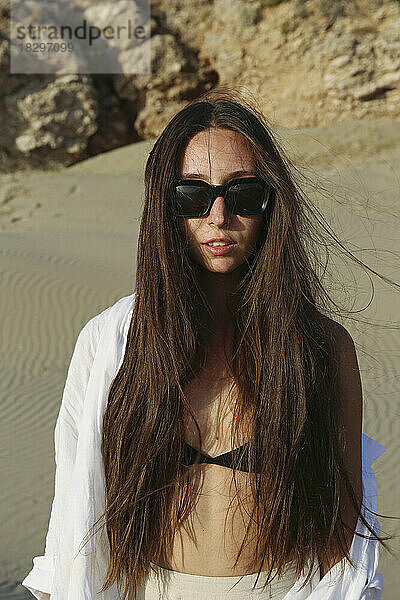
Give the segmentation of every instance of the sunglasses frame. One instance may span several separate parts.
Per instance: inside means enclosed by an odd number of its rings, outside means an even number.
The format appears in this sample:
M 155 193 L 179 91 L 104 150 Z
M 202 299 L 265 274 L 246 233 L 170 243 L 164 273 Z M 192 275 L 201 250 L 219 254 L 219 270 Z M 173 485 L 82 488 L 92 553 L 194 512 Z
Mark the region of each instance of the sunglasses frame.
M 261 214 L 265 211 L 274 191 L 273 187 L 270 183 L 258 176 L 253 177 L 235 178 L 222 185 L 212 185 L 200 179 L 177 179 L 172 183 L 173 193 L 176 194 L 176 187 L 180 185 L 197 185 L 208 189 L 209 199 L 209 203 L 205 210 L 200 214 L 187 214 L 183 215 L 177 211 L 176 204 L 173 204 L 173 212 L 176 217 L 191 218 L 207 216 L 215 200 L 218 196 L 222 196 L 228 209 L 232 214 L 236 214 L 244 216 L 250 215 Z M 232 210 L 232 207 L 227 197 L 230 187 L 238 183 L 254 183 L 261 184 L 264 188 L 264 196 L 261 209 L 251 212 L 240 213 Z

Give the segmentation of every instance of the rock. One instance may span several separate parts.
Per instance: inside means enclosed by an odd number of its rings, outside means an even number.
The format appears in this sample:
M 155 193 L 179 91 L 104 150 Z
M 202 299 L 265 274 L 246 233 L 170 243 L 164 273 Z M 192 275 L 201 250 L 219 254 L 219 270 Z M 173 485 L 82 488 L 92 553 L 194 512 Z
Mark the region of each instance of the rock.
M 358 0 L 357 4 L 341 1 L 333 8 L 328 0 L 290 0 L 269 4 L 258 0 L 189 0 L 152 0 L 150 24 L 151 38 L 133 49 L 128 43 L 120 49 L 118 59 L 127 73 L 54 75 L 10 74 L 8 33 L 9 17 L 8 0 L 0 0 L 0 170 L 5 171 L 20 168 L 52 168 L 73 163 L 98 153 L 143 139 L 156 137 L 171 117 L 190 100 L 219 83 L 241 91 L 278 125 L 289 127 L 312 127 L 337 122 L 344 118 L 400 119 L 400 2 L 393 0 L 378 1 Z M 149 73 L 129 73 L 130 65 L 143 62 L 146 53 L 150 53 L 151 69 Z M 89 16 L 98 15 L 91 0 L 76 0 L 76 4 Z M 110 5 L 101 5 L 102 20 L 110 14 Z
M 355 99 L 363 101 L 371 100 L 386 91 L 394 89 L 398 86 L 400 79 L 400 71 L 392 73 L 388 73 L 381 77 L 375 81 L 369 83 L 359 88 L 355 88 L 353 91 L 353 95 Z
M 43 152 L 47 149 L 53 161 L 59 160 L 65 164 L 71 162 L 85 150 L 88 138 L 94 134 L 97 128 L 97 103 L 95 99 L 90 79 L 84 75 L 75 75 L 71 74 L 58 77 L 40 76 L 30 77 L 29 85 L 16 87 L 12 92 L 5 97 L 3 102 L 7 117 L 13 124 L 13 130 L 9 133 L 18 132 L 10 142 L 8 150 L 11 157 L 19 152 L 30 155 L 35 151 L 39 153 L 43 163 Z
M 136 103 L 139 107 L 135 124 L 135 129 L 142 138 L 155 137 L 160 131 L 160 123 L 166 122 L 176 106 L 183 106 L 185 100 L 193 98 L 207 88 L 208 83 L 215 83 L 215 72 L 200 64 L 196 57 L 189 52 L 185 53 L 173 35 L 169 34 L 157 34 L 151 41 L 151 62 L 152 68 L 150 74 L 126 75 L 114 75 L 114 86 L 119 97 L 129 100 L 132 105 Z M 163 118 L 159 119 L 160 109 L 165 113 Z M 165 105 L 166 100 L 168 101 L 168 109 Z
M 215 0 L 214 5 L 214 16 L 217 21 L 225 26 L 229 22 L 229 28 L 232 30 L 242 31 L 244 28 L 255 25 L 259 22 L 261 15 L 261 6 L 257 3 L 250 3 L 243 0 Z
M 336 69 L 348 64 L 352 59 L 352 57 L 348 55 L 341 55 L 331 60 L 330 66 Z

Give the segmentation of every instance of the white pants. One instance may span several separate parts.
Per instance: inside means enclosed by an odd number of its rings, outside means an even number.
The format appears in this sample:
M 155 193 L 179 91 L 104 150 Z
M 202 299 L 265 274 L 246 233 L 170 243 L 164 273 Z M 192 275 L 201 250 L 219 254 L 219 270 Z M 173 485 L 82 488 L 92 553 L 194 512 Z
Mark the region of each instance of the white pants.
M 262 590 L 262 583 L 266 580 L 267 572 L 261 572 L 254 591 L 252 588 L 257 578 L 257 573 L 240 576 L 208 576 L 188 574 L 167 569 L 154 565 L 156 573 L 151 572 L 144 588 L 143 600 L 257 600 L 282 600 L 295 582 L 296 578 L 292 568 L 279 580 L 275 579 Z M 303 589 L 305 599 L 311 591 L 311 587 Z

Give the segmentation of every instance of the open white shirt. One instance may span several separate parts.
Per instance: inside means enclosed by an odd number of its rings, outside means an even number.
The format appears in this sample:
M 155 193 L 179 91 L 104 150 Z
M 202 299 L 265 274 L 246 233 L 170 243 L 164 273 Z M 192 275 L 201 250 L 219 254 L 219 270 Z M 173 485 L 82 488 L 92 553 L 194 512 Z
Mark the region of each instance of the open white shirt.
M 44 598 L 43 593 L 51 594 L 51 600 L 120 600 L 116 584 L 102 593 L 98 593 L 104 582 L 109 560 L 109 545 L 104 527 L 79 551 L 80 544 L 92 525 L 105 510 L 105 491 L 104 466 L 101 457 L 101 443 L 102 421 L 110 387 L 122 363 L 135 297 L 135 293 L 121 299 L 87 322 L 79 334 L 70 363 L 54 434 L 56 467 L 54 496 L 46 539 L 44 556 L 33 557 L 33 568 L 21 583 L 39 600 Z M 349 553 L 357 566 L 352 569 L 347 560 L 343 576 L 338 562 L 321 580 L 315 578 L 310 591 L 299 589 L 305 578 L 305 572 L 286 595 L 284 600 L 381 600 L 383 588 L 383 576 L 377 573 L 379 554 L 379 542 L 354 535 Z M 371 511 L 377 512 L 378 500 L 376 479 L 371 465 L 386 449 L 363 433 L 362 444 L 363 500 Z M 379 533 L 379 525 L 374 515 L 363 509 L 364 516 Z M 369 537 L 369 532 L 358 519 L 357 531 Z M 143 589 L 138 595 L 138 599 L 143 598 Z

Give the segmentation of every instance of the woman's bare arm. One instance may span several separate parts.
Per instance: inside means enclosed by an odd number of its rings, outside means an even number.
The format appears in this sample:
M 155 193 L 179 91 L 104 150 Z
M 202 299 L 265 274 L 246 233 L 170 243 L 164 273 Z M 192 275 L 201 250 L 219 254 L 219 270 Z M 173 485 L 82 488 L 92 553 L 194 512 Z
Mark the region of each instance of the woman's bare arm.
M 360 506 L 362 498 L 362 388 L 360 374 L 356 352 L 353 340 L 348 331 L 338 323 L 331 321 L 334 325 L 335 334 L 339 359 L 339 388 L 343 409 L 343 414 L 346 443 L 345 454 L 346 466 Z M 344 522 L 354 530 L 357 522 L 358 515 L 353 508 L 343 483 L 341 494 L 341 508 Z M 345 534 L 348 550 L 350 548 L 354 533 L 346 530 Z M 320 571 L 321 579 L 333 565 L 320 565 Z M 338 562 L 342 557 L 338 557 Z

